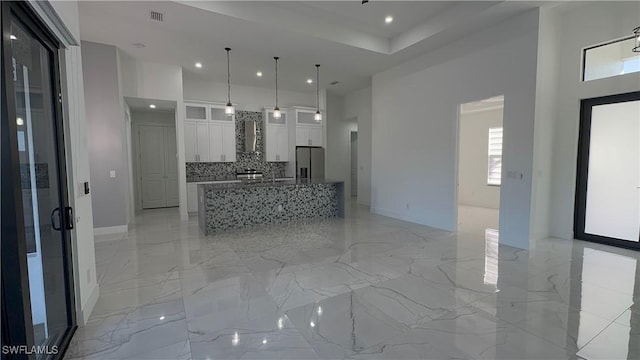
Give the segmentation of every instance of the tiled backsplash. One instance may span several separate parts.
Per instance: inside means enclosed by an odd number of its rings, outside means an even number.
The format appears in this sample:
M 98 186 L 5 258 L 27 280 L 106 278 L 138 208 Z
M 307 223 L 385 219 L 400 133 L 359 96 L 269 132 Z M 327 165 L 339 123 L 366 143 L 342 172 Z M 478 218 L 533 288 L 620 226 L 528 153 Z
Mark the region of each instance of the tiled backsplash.
M 262 172 L 264 177 L 285 177 L 286 163 L 282 162 L 266 162 L 264 159 L 264 132 L 263 113 L 250 111 L 236 111 L 236 162 L 219 163 L 191 162 L 186 162 L 186 172 L 187 182 L 194 178 L 205 177 L 215 177 L 220 178 L 231 177 L 235 177 L 237 171 L 241 171 L 248 168 L 257 170 Z M 244 125 L 245 121 L 256 121 L 256 152 L 252 153 L 244 153 L 244 146 L 245 138 Z

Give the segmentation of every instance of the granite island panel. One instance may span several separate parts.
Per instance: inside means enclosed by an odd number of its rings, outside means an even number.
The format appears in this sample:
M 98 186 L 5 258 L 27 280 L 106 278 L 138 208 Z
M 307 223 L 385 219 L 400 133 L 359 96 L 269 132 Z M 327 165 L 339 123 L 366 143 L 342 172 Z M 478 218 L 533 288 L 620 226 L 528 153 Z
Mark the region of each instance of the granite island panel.
M 199 226 L 207 235 L 219 232 L 264 225 L 285 223 L 302 220 L 340 217 L 344 217 L 344 181 L 322 180 L 265 181 L 260 182 L 254 182 L 202 184 L 198 185 Z

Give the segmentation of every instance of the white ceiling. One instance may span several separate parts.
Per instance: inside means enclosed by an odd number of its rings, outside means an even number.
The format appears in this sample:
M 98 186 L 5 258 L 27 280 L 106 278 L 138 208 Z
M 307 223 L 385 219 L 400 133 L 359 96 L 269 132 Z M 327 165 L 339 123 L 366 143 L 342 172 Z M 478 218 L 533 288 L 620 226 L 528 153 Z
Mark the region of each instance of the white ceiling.
M 536 7 L 537 3 L 526 2 L 476 1 L 463 2 L 457 1 L 412 2 L 375 0 L 362 6 L 359 1 L 307 2 L 275 2 L 269 1 L 247 2 L 220 2 L 92 1 L 80 2 L 80 27 L 83 40 L 115 45 L 135 58 L 147 61 L 180 65 L 192 75 L 215 81 L 226 81 L 226 60 L 225 47 L 231 47 L 231 68 L 232 84 L 266 87 L 272 87 L 274 82 L 274 56 L 280 56 L 279 69 L 279 84 L 282 89 L 310 92 L 315 91 L 315 84 L 306 84 L 306 78 L 315 78 L 315 64 L 320 63 L 321 87 L 337 93 L 344 93 L 369 85 L 372 75 L 419 55 L 439 47 L 515 14 Z M 149 14 L 151 10 L 163 12 L 164 22 L 152 21 Z M 391 25 L 384 24 L 384 18 L 388 13 L 395 18 Z M 194 63 L 200 61 L 203 65 L 203 69 L 196 69 Z M 133 43 L 143 43 L 145 48 L 135 48 Z M 265 75 L 259 79 L 255 74 L 259 69 Z M 335 80 L 341 83 L 335 86 L 328 85 Z

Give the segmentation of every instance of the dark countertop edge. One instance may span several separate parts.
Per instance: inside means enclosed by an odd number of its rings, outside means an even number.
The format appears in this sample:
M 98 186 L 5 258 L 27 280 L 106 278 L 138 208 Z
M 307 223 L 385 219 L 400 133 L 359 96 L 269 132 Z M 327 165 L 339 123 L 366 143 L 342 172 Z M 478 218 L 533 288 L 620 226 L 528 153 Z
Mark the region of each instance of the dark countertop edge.
M 223 183 L 199 184 L 198 187 L 203 187 L 204 190 L 215 190 L 238 189 L 248 188 L 267 187 L 294 186 L 314 185 L 323 184 L 344 184 L 344 181 L 338 180 L 324 179 L 326 180 L 315 180 L 307 181 L 301 180 L 279 181 L 274 182 L 266 180 L 264 182 L 246 183 Z

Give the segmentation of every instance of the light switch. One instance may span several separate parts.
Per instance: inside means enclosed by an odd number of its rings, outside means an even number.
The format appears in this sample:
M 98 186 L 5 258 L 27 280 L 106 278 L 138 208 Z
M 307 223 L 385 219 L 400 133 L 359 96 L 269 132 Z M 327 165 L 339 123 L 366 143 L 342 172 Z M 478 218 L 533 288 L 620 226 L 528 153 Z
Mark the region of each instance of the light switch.
M 110 178 L 116 178 L 116 172 L 115 170 L 112 170 L 109 172 Z

